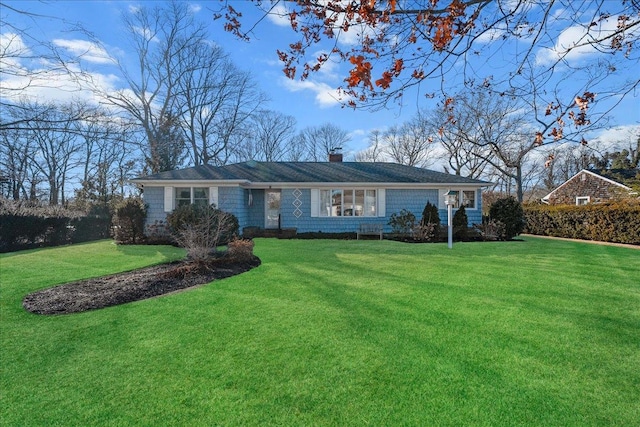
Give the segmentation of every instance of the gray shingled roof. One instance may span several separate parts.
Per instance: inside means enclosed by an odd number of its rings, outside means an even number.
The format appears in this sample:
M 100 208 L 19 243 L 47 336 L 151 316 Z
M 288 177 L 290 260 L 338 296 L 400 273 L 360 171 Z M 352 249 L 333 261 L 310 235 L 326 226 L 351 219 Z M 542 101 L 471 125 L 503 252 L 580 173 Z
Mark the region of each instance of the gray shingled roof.
M 137 178 L 133 182 L 188 180 L 192 181 L 205 180 L 238 180 L 256 183 L 273 183 L 280 182 L 293 183 L 344 182 L 363 183 L 367 182 L 378 183 L 422 183 L 445 184 L 468 184 L 483 185 L 487 182 L 420 168 L 391 163 L 372 162 L 266 162 L 251 161 L 247 162 L 220 166 L 204 165 L 178 170 L 164 172 Z

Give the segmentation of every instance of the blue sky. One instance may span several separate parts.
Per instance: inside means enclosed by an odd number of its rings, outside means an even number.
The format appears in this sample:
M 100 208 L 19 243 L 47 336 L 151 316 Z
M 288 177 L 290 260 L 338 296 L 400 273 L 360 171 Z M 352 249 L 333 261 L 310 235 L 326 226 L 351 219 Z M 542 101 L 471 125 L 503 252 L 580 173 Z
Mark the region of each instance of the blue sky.
M 223 47 L 238 67 L 251 72 L 260 87 L 271 100 L 265 107 L 296 117 L 299 129 L 328 122 L 336 124 L 351 134 L 352 142 L 345 149 L 347 154 L 366 148 L 366 135 L 375 128 L 382 129 L 406 121 L 416 112 L 416 108 L 436 108 L 437 99 L 428 99 L 410 91 L 405 97 L 405 105 L 374 112 L 341 107 L 332 97 L 333 89 L 341 85 L 347 73 L 347 65 L 332 64 L 323 71 L 304 82 L 289 80 L 283 76 L 281 63 L 277 61 L 276 49 L 282 49 L 297 39 L 289 28 L 276 20 L 265 19 L 257 26 L 250 42 L 241 41 L 223 30 L 223 20 L 213 21 L 213 8 L 218 6 L 218 0 L 189 3 L 199 19 L 208 24 L 211 39 Z M 22 1 L 4 2 L 16 8 L 44 16 L 34 20 L 2 10 L 2 18 L 11 20 L 12 24 L 29 29 L 28 33 L 36 39 L 50 41 L 60 48 L 85 53 L 84 65 L 94 72 L 96 80 L 116 89 L 124 83 L 105 59 L 109 56 L 127 57 L 126 44 L 121 16 L 135 7 L 162 3 L 150 1 Z M 600 138 L 615 139 L 633 127 L 640 130 L 640 94 L 634 92 L 615 109 L 617 131 L 600 132 Z M 108 51 L 104 52 L 93 49 L 81 34 L 64 31 L 76 21 L 100 39 Z M 259 19 L 259 10 L 244 1 L 235 1 L 233 6 L 244 12 L 244 25 L 249 25 Z M 34 88 L 32 92 L 40 98 L 59 99 L 72 96 L 92 96 L 87 93 L 65 93 L 52 89 Z M 502 58 L 510 57 L 511 52 L 501 51 L 475 64 L 480 67 L 500 69 Z M 549 43 L 561 43 L 561 37 L 572 37 L 570 28 L 558 28 L 558 40 Z M 422 89 L 427 92 L 429 84 L 437 89 L 438 81 L 430 81 Z M 538 52 L 540 62 L 552 50 Z M 3 37 L 6 43 L 6 30 L 2 28 Z M 595 55 L 588 56 L 593 61 Z M 36 66 L 32 63 L 24 66 Z

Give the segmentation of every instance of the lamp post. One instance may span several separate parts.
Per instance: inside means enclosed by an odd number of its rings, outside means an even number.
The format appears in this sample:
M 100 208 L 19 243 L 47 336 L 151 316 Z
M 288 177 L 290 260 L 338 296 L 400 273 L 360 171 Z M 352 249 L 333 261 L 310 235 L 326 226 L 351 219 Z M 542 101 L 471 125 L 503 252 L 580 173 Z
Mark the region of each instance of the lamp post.
M 448 218 L 448 248 L 450 249 L 452 248 L 453 236 L 452 211 L 453 206 L 457 204 L 457 192 L 449 190 L 444 196 L 444 201 L 447 206 Z

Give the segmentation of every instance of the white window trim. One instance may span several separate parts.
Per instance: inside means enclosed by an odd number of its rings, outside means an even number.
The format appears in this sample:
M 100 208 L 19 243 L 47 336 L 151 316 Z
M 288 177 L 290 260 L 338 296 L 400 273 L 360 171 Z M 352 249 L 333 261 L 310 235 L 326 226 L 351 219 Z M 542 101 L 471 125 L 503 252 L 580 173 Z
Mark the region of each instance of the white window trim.
M 386 196 L 385 189 L 381 188 L 347 187 L 332 187 L 330 188 L 312 188 L 310 192 L 311 199 L 310 203 L 311 211 L 311 217 L 334 218 L 351 218 L 358 219 L 367 218 L 386 217 Z M 342 190 L 344 195 L 344 191 L 367 190 L 376 190 L 376 216 L 321 216 L 320 213 L 321 208 L 320 203 L 320 190 Z
M 218 209 L 218 200 L 219 198 L 218 187 L 194 186 L 179 186 L 181 187 L 165 186 L 164 189 L 164 212 L 171 212 L 175 209 L 176 205 L 176 188 L 190 188 L 190 203 L 193 204 L 194 202 L 194 188 L 208 188 L 208 201 L 210 205 L 214 205 Z
M 577 206 L 584 205 L 579 203 L 581 200 L 586 200 L 586 203 L 584 204 L 589 204 L 590 202 L 590 196 L 577 196 L 576 199 L 576 204 Z
M 478 210 L 479 202 L 480 197 L 478 193 L 478 189 L 470 188 L 456 188 L 452 190 L 458 192 L 458 205 L 461 201 L 460 198 L 463 192 L 472 192 L 475 194 L 474 203 L 474 207 L 465 207 L 465 210 Z M 447 208 L 444 202 L 444 196 L 450 189 L 438 189 L 438 208 L 446 210 Z M 459 206 L 453 208 L 455 210 L 459 208 Z

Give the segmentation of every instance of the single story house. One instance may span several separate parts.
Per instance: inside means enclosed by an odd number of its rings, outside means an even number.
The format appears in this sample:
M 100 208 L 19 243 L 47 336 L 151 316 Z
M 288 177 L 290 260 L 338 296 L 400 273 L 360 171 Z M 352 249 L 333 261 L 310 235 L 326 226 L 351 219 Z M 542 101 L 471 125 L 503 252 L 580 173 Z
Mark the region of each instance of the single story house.
M 390 232 L 389 219 L 392 214 L 407 208 L 419 219 L 427 201 L 439 207 L 441 220 L 446 224 L 447 212 L 443 196 L 449 190 L 458 191 L 460 203 L 464 204 L 470 224 L 481 222 L 482 204 L 481 188 L 488 186 L 487 182 L 399 164 L 378 162 L 342 162 L 341 156 L 332 155 L 329 162 L 273 162 L 251 161 L 221 166 L 204 165 L 154 174 L 131 180 L 143 189 L 143 197 L 147 207 L 147 225 L 165 221 L 167 214 L 182 204 L 197 203 L 215 204 L 219 209 L 232 213 L 238 218 L 240 229 L 251 226 L 263 229 L 295 229 L 299 232 L 356 232 L 360 224 L 382 224 L 384 232 Z
M 635 196 L 634 195 L 632 188 L 604 176 L 599 171 L 583 169 L 541 199 L 543 203 L 551 205 L 584 205 L 592 203 L 599 203 L 611 200 Z

